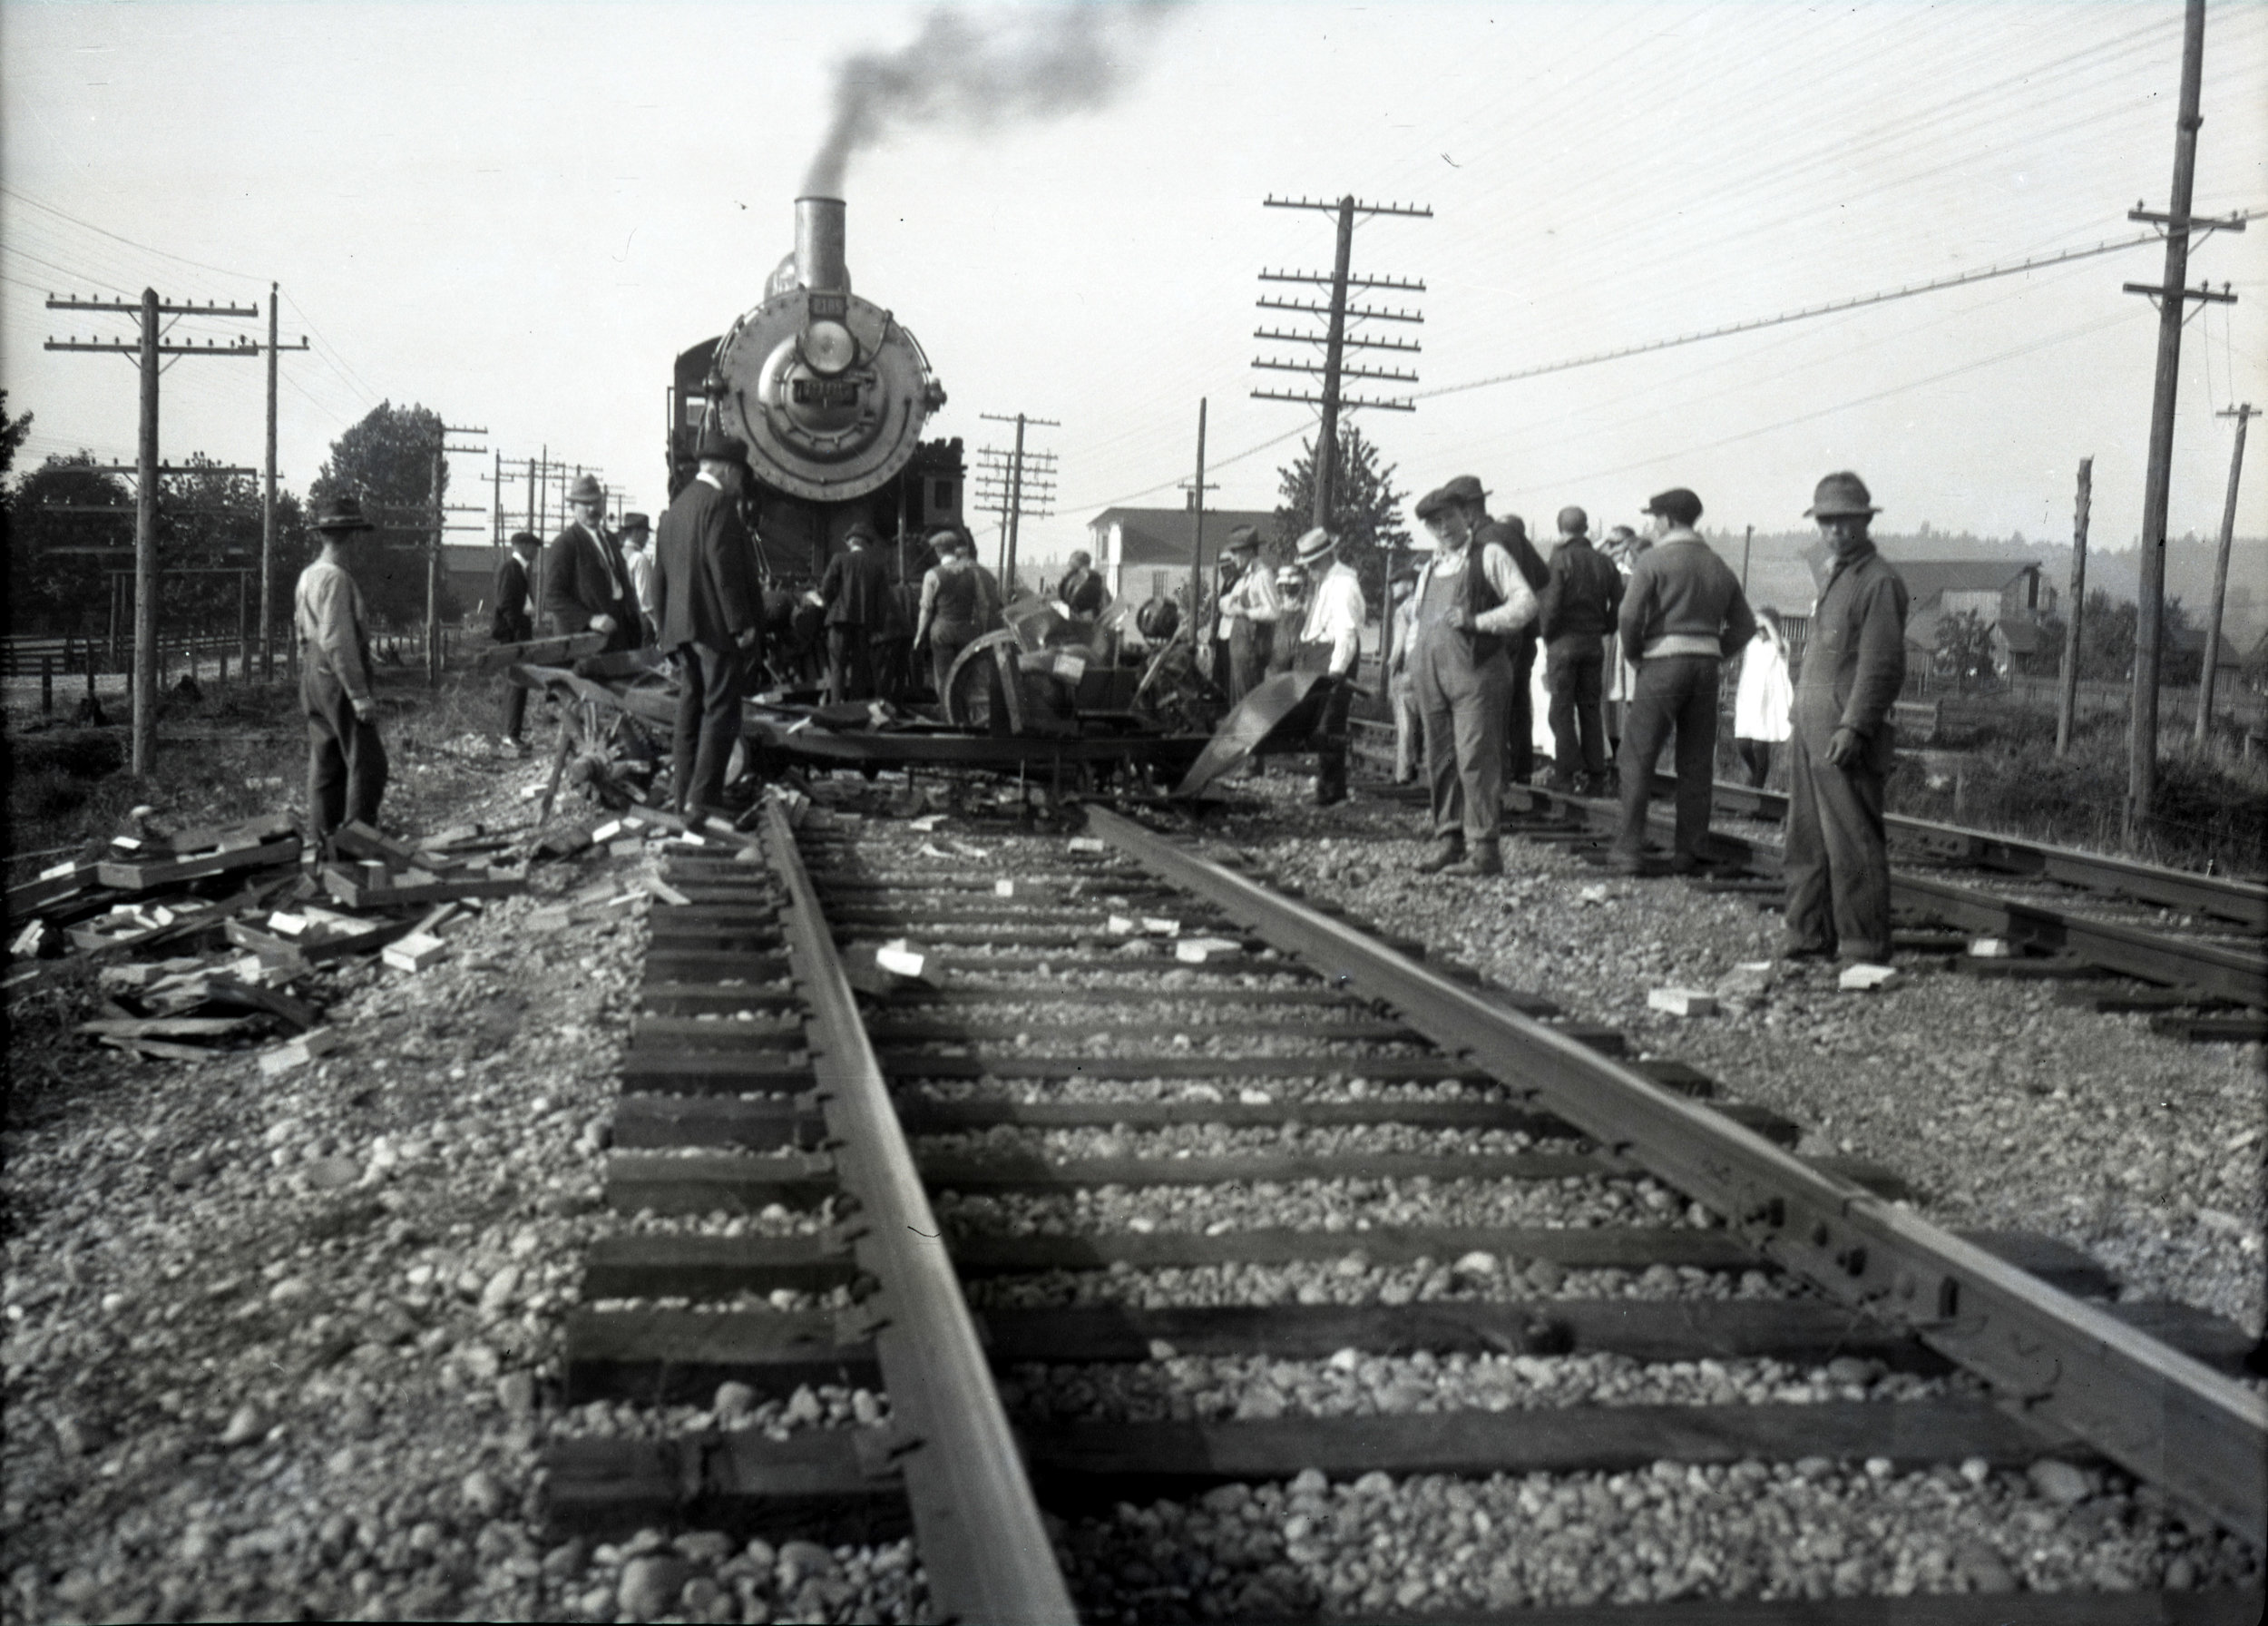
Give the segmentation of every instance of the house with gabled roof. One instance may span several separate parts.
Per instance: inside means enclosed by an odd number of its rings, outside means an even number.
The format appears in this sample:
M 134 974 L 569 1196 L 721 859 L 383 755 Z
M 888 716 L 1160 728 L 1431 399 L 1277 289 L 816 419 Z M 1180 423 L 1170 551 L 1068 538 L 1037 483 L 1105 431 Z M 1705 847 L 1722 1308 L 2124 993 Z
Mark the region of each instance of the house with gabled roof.
M 1186 583 L 1192 565 L 1192 550 L 1198 542 L 1196 512 L 1188 508 L 1141 508 L 1110 507 L 1088 521 L 1089 548 L 1115 600 L 1168 597 Z M 1239 525 L 1254 525 L 1264 544 L 1277 535 L 1276 515 L 1271 511 L 1207 510 L 1203 514 L 1202 558 L 1198 566 L 1208 583 L 1230 531 Z

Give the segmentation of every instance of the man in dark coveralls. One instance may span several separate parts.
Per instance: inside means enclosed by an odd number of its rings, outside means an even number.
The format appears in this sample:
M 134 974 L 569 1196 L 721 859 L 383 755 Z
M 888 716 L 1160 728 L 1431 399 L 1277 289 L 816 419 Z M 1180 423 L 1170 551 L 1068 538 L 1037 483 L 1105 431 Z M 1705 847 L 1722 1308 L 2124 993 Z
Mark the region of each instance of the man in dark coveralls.
M 738 510 L 747 450 L 740 442 L 714 429 L 705 431 L 695 452 L 700 466 L 664 514 L 655 552 L 654 587 L 660 646 L 675 663 L 680 684 L 672 756 L 676 810 L 691 818 L 719 809 L 732 745 L 739 737 L 742 695 L 760 658 L 764 609 L 749 535 Z
M 526 642 L 533 637 L 529 568 L 535 560 L 541 544 L 533 533 L 523 530 L 512 536 L 508 553 L 496 570 L 492 584 L 492 641 L 500 645 Z M 503 740 L 514 747 L 522 745 L 528 691 L 507 680 L 503 705 Z
M 342 495 L 321 505 L 311 525 L 323 537 L 320 556 L 302 571 L 295 590 L 294 620 L 302 651 L 300 691 L 308 739 L 308 816 L 318 848 L 343 825 L 356 820 L 374 826 L 388 774 L 388 761 L 376 726 L 376 709 L 367 635 L 367 617 L 358 587 L 346 568 L 347 550 L 356 536 L 374 532 L 356 496 Z
M 1894 754 L 1891 709 L 1902 686 L 1908 595 L 1903 582 L 1877 552 L 1868 532 L 1876 508 L 1863 482 L 1853 472 L 1837 472 L 1819 481 L 1811 511 L 1832 550 L 1833 566 L 1815 611 L 1794 703 L 1790 748 L 1790 808 L 1784 868 L 1786 885 L 1784 958 L 1838 956 L 1848 961 L 1887 963 L 1891 951 L 1891 895 L 1884 819 L 1884 789 Z
M 824 609 L 827 643 L 830 701 L 867 700 L 875 695 L 869 639 L 886 629 L 892 608 L 888 601 L 892 585 L 875 530 L 865 519 L 853 521 L 845 537 L 846 548 L 829 562 L 817 591 Z
M 1501 748 L 1501 769 L 1505 783 L 1526 786 L 1534 772 L 1532 679 L 1540 632 L 1532 616 L 1505 637 L 1504 645 L 1511 678 L 1503 710 L 1505 731 Z M 1529 538 L 1524 521 L 1515 514 L 1492 519 L 1487 511 L 1485 492 L 1475 475 L 1464 475 L 1452 478 L 1435 494 L 1442 502 L 1455 505 L 1463 515 L 1465 527 L 1481 551 L 1493 544 L 1502 549 L 1517 568 L 1531 597 L 1541 593 L 1549 580 L 1549 568 Z
M 637 649 L 642 642 L 643 621 L 625 559 L 603 523 L 604 488 L 587 473 L 576 479 L 568 497 L 575 516 L 546 547 L 543 557 L 542 607 L 550 632 L 565 635 L 596 631 L 608 636 L 603 653 Z

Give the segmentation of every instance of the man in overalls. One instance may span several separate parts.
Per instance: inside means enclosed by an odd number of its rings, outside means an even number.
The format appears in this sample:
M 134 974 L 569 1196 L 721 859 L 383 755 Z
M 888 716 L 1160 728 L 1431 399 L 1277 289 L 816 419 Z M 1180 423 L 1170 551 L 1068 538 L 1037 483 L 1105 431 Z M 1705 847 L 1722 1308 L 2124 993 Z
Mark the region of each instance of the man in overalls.
M 1305 533 L 1295 544 L 1297 560 L 1315 583 L 1293 659 L 1293 671 L 1323 673 L 1330 686 L 1312 737 L 1319 754 L 1314 804 L 1324 808 L 1346 798 L 1348 716 L 1366 605 L 1355 571 L 1336 558 L 1339 539 L 1319 526 Z
M 1434 846 L 1417 868 L 1421 872 L 1492 877 L 1502 872 L 1500 841 L 1504 745 L 1513 673 L 1506 644 L 1536 619 L 1536 599 L 1512 554 L 1495 539 L 1477 537 L 1464 502 L 1443 487 L 1421 499 L 1416 512 L 1436 540 L 1436 550 L 1422 566 L 1413 593 L 1413 625 L 1407 662 L 1422 723 Z

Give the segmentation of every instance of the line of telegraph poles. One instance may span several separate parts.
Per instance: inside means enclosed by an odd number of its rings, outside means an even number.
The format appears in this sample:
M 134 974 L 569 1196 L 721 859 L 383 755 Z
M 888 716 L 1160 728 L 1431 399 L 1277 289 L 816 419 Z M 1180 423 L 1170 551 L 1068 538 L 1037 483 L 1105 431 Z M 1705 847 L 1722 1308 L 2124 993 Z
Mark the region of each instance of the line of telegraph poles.
M 1061 426 L 1057 421 L 1035 417 L 1021 412 L 1014 415 L 980 414 L 986 420 L 1016 425 L 1012 452 L 992 448 L 980 448 L 978 495 L 990 501 L 978 503 L 979 511 L 1001 514 L 1004 523 L 1001 578 L 1002 597 L 1013 597 L 1021 518 L 1051 516 L 1056 471 L 1055 454 L 1049 452 L 1026 453 L 1027 426 Z

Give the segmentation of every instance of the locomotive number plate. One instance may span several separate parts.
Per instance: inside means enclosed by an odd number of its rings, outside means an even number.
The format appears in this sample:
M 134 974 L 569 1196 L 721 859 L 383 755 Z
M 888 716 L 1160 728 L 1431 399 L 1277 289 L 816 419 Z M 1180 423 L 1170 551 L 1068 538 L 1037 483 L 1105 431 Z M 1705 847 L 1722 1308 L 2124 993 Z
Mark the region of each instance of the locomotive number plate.
M 792 380 L 792 397 L 795 404 L 825 406 L 855 406 L 858 400 L 858 385 L 854 379 L 814 379 L 798 377 Z
M 847 314 L 847 296 L 837 292 L 813 291 L 808 297 L 809 314 L 815 318 L 827 318 L 840 319 Z

